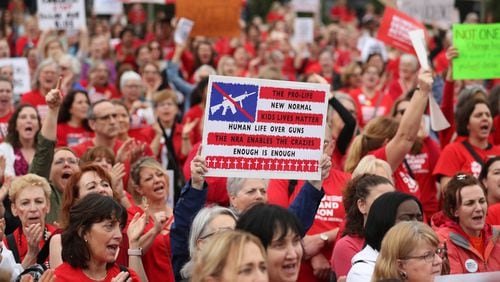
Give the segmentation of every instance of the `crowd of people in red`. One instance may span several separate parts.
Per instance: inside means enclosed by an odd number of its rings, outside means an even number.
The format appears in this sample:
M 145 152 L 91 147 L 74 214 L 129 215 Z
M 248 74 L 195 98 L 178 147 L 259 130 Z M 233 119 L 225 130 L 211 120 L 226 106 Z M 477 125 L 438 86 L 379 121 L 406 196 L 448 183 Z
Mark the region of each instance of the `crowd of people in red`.
M 500 271 L 500 145 L 500 78 L 484 80 L 453 80 L 453 60 L 461 55 L 451 40 L 451 30 L 432 25 L 428 27 L 431 71 L 420 71 L 417 57 L 390 47 L 363 55 L 364 43 L 375 39 L 381 15 L 368 3 L 359 15 L 344 1 L 336 1 L 330 12 L 330 24 L 315 22 L 313 43 L 297 43 L 292 40 L 295 14 L 290 4 L 273 3 L 265 19 L 257 16 L 241 24 L 241 36 L 232 38 L 191 37 L 186 43 L 174 43 L 175 18 L 159 10 L 152 21 L 146 21 L 142 4 L 126 4 L 128 14 L 109 17 L 88 16 L 88 27 L 77 31 L 39 30 L 37 16 L 29 14 L 22 1 L 10 0 L 0 15 L 0 60 L 27 58 L 32 90 L 26 93 L 16 93 L 14 66 L 0 63 L 0 180 L 1 220 L 0 277 L 10 281 L 23 274 L 42 275 L 41 281 L 383 281 L 433 281 L 435 275 Z M 331 89 L 325 138 L 325 152 L 321 159 L 322 181 L 204 177 L 207 169 L 201 145 L 209 75 L 268 79 L 329 84 Z M 451 127 L 435 133 L 430 129 L 428 102 L 431 95 L 437 100 Z M 480 23 L 473 11 L 462 21 L 471 24 Z

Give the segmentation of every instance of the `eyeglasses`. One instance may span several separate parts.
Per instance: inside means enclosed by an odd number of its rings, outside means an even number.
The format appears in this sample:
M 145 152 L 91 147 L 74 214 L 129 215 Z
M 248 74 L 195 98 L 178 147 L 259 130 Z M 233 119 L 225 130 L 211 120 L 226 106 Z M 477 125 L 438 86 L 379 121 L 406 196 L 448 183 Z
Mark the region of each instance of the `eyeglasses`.
M 432 251 L 420 256 L 409 256 L 402 258 L 403 260 L 416 259 L 423 260 L 428 263 L 430 263 L 434 262 L 434 259 L 436 255 L 441 256 L 442 253 L 444 253 L 444 249 L 443 248 L 439 248 L 432 252 Z
M 97 120 L 108 121 L 112 119 L 110 118 L 116 119 L 118 115 L 115 113 L 111 114 L 110 114 L 98 117 L 96 115 L 95 119 Z
M 227 227 L 222 227 L 224 228 L 220 228 L 215 231 L 212 232 L 202 236 L 200 236 L 199 240 L 204 240 L 216 234 L 228 231 L 233 230 L 233 228 Z
M 61 165 L 65 163 L 66 162 L 71 165 L 77 165 L 79 160 L 75 158 L 69 158 L 63 159 L 65 158 L 61 158 L 54 161 L 55 166 L 56 165 Z

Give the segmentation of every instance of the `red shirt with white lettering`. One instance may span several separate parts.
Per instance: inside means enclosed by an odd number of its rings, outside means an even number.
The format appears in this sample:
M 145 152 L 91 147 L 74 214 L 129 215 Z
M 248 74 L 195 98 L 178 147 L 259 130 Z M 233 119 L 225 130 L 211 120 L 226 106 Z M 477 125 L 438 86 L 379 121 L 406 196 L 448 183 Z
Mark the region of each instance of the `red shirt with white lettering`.
M 37 89 L 32 90 L 32 91 L 25 93 L 21 96 L 20 103 L 21 104 L 27 104 L 31 105 L 36 108 L 41 119 L 43 120 L 45 116 L 46 116 L 48 111 L 48 107 L 46 103 L 45 98 L 46 97 L 42 95 L 42 93 Z
M 434 213 L 439 212 L 439 204 L 437 198 L 437 191 L 436 178 L 432 173 L 439 157 L 441 151 L 439 145 L 429 137 L 426 137 L 423 141 L 423 145 L 419 154 L 406 154 L 406 161 L 421 190 L 421 196 L 420 200 L 422 204 L 426 218 L 430 219 Z
M 91 131 L 87 131 L 82 127 L 73 127 L 67 123 L 59 123 L 57 126 L 57 142 L 56 147 L 62 147 L 69 146 L 67 147 L 75 146 L 79 144 L 91 140 L 95 134 Z
M 325 194 L 320 203 L 312 227 L 308 230 L 307 235 L 313 235 L 329 231 L 336 228 L 340 227 L 344 219 L 345 215 L 342 198 L 342 190 L 347 182 L 351 179 L 351 174 L 332 168 L 328 177 L 323 181 L 323 187 Z M 304 183 L 303 179 L 298 181 L 292 194 L 288 198 L 288 192 L 289 180 L 270 180 L 268 187 L 268 203 L 280 205 L 287 208 L 293 201 L 299 192 Z M 301 269 L 299 273 L 298 281 L 321 281 L 314 275 L 310 260 L 301 264 Z M 333 249 L 333 244 L 327 244 L 320 252 L 328 261 L 331 257 Z
M 473 176 L 478 177 L 483 166 L 471 155 L 462 142 L 455 142 L 447 145 L 443 150 L 439 158 L 433 173 L 436 177 L 440 178 L 442 176 L 451 177 L 460 172 L 472 174 Z M 500 155 L 500 145 L 489 145 L 487 149 L 482 149 L 471 145 L 474 150 L 484 163 L 489 158 Z

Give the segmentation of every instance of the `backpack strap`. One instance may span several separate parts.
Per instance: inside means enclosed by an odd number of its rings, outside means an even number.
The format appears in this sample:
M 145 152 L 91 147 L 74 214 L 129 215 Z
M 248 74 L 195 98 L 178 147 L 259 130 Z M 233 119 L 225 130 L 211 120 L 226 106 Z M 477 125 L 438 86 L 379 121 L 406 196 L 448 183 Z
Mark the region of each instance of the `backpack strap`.
M 12 234 L 7 235 L 7 245 L 8 247 L 12 252 L 17 263 L 21 263 L 19 253 L 16 242 L 15 241 L 14 233 L 10 233 Z
M 474 149 L 469 142 L 465 141 L 462 142 L 462 143 L 467 150 L 474 159 L 482 166 L 484 166 L 484 161 Z

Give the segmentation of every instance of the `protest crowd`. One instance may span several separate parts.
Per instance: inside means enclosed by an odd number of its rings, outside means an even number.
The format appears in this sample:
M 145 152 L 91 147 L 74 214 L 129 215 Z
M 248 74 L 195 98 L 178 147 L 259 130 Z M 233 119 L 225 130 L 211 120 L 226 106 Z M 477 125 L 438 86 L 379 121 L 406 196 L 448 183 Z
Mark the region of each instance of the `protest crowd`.
M 454 274 L 478 275 L 500 273 L 500 109 L 499 25 L 492 14 L 453 10 L 454 1 L 421 1 L 435 5 L 449 2 L 445 15 L 456 15 L 431 22 L 407 11 L 395 2 L 416 3 L 420 1 L 286 1 L 269 1 L 269 11 L 261 15 L 249 13 L 249 6 L 267 1 L 235 0 L 204 6 L 205 1 L 178 0 L 174 1 L 36 1 L 6 0 L 0 4 L 0 281 L 270 281 L 274 282 L 357 281 L 430 281 Z M 210 174 L 217 162 L 207 158 L 214 142 L 230 142 L 225 138 L 208 138 L 216 129 L 210 118 L 246 114 L 251 100 L 259 107 L 267 103 L 264 87 L 291 88 L 296 86 L 326 93 L 316 136 L 283 115 L 278 127 L 268 123 L 267 129 L 287 131 L 294 143 L 280 151 L 286 160 L 318 144 L 313 177 L 302 177 L 306 166 L 295 163 L 295 173 L 285 175 L 273 163 L 258 165 L 242 174 Z M 231 152 L 235 167 L 249 155 L 260 154 L 271 136 L 259 135 L 257 149 L 242 138 Z M 285 103 L 296 105 L 292 116 L 319 108 L 310 106 L 307 95 L 299 91 Z M 222 92 L 254 83 L 261 88 L 238 97 Z M 421 28 L 425 49 L 407 35 L 409 31 Z M 247 127 L 234 121 L 229 128 L 241 133 Z M 185 5 L 200 16 L 197 20 L 186 15 Z M 215 104 L 211 98 L 218 90 L 224 97 Z M 325 20 L 316 12 L 327 8 Z M 483 55 L 484 63 L 472 61 Z M 193 5 L 212 8 L 194 10 Z M 313 118 L 300 122 L 313 125 Z

